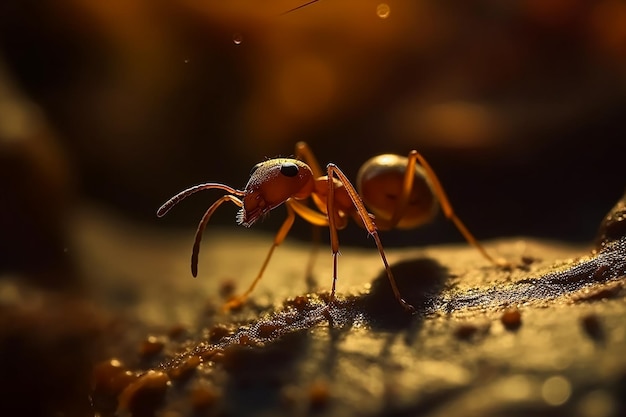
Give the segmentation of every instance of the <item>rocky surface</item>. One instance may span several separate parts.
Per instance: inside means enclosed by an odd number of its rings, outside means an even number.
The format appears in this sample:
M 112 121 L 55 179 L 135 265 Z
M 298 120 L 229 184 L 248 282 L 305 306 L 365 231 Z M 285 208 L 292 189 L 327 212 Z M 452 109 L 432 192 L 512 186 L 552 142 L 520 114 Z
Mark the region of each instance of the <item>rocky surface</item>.
M 2 315 L 3 375 L 9 375 L 13 393 L 39 397 L 35 404 L 13 398 L 3 404 L 32 414 L 96 415 L 310 415 L 473 415 L 620 416 L 625 412 L 626 370 L 626 326 L 623 320 L 626 310 L 626 238 L 609 234 L 596 249 L 521 238 L 488 242 L 487 249 L 517 265 L 509 270 L 498 269 L 485 262 L 474 249 L 463 244 L 389 250 L 388 254 L 402 294 L 418 309 L 415 315 L 406 314 L 393 298 L 376 249 L 343 247 L 339 265 L 338 298 L 329 308 L 326 303 L 330 287 L 331 259 L 320 250 L 308 285 L 304 274 L 312 252 L 309 243 L 289 240 L 277 250 L 266 274 L 247 304 L 237 311 L 225 312 L 221 309 L 230 294 L 243 291 L 258 270 L 272 237 L 243 228 L 210 230 L 201 253 L 199 278 L 190 277 L 188 261 L 192 230 L 163 233 L 135 226 L 98 211 L 88 210 L 76 218 L 74 239 L 67 251 L 78 259 L 77 269 L 89 280 L 85 294 L 70 296 L 38 290 L 10 279 L 2 281 Z M 605 223 L 611 233 L 620 212 L 618 204 Z

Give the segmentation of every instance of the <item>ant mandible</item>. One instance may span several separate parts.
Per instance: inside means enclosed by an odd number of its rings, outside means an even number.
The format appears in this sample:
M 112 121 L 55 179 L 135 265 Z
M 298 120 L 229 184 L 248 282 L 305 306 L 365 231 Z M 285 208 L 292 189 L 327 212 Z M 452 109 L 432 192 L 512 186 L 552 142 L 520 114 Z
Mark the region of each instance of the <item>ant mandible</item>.
M 334 300 L 337 277 L 339 248 L 338 231 L 346 227 L 350 217 L 367 230 L 374 240 L 385 268 L 386 274 L 396 299 L 406 311 L 415 312 L 414 307 L 402 298 L 388 262 L 377 230 L 415 228 L 432 220 L 440 205 L 445 216 L 453 222 L 468 242 L 477 248 L 484 257 L 495 265 L 500 265 L 485 250 L 456 215 L 436 175 L 426 160 L 417 151 L 412 150 L 407 157 L 389 154 L 375 156 L 363 164 L 357 175 L 357 190 L 337 165 L 328 163 L 325 175 L 308 145 L 299 141 L 295 148 L 296 159 L 286 158 L 277 158 L 258 163 L 251 169 L 249 181 L 242 191 L 220 183 L 204 183 L 186 189 L 171 198 L 158 209 L 157 216 L 162 217 L 175 205 L 188 196 L 202 190 L 221 189 L 228 193 L 217 200 L 207 209 L 197 228 L 192 252 L 191 265 L 192 275 L 196 278 L 200 245 L 203 232 L 212 215 L 221 204 L 228 201 L 240 207 L 237 217 L 237 223 L 249 227 L 270 211 L 284 203 L 287 209 L 287 217 L 280 228 L 258 274 L 245 293 L 229 301 L 224 308 L 230 309 L 241 306 L 260 280 L 276 247 L 280 245 L 286 237 L 294 222 L 297 214 L 312 225 L 329 227 L 333 262 L 333 279 L 329 302 Z M 317 211 L 304 203 L 310 196 L 313 201 Z

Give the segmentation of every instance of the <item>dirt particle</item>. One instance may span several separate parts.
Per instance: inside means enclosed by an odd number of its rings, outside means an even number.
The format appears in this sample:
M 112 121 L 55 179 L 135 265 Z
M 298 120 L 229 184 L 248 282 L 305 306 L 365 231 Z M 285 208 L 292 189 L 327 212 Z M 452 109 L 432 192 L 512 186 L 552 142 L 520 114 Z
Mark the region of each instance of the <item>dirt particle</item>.
M 308 393 L 309 402 L 311 409 L 318 410 L 326 407 L 330 399 L 330 390 L 329 386 L 327 382 L 322 380 L 315 381 L 309 386 Z
M 227 326 L 223 325 L 217 325 L 212 328 L 211 329 L 209 333 L 209 341 L 213 343 L 216 343 L 221 341 L 224 337 L 229 336 L 233 333 L 231 331 Z
M 296 314 L 284 314 L 282 318 L 286 325 L 291 325 L 299 320 L 299 313 Z
M 238 337 L 238 343 L 241 345 L 251 347 L 257 347 L 262 346 L 262 342 L 259 341 L 248 333 L 246 332 L 242 332 Z
M 121 391 L 138 378 L 136 375 L 130 371 L 126 369 L 120 361 L 116 359 L 111 359 L 99 363 L 94 366 L 93 375 L 93 387 L 94 397 L 102 398 L 105 401 L 113 399 L 118 396 Z
M 257 330 L 258 328 L 258 336 L 261 338 L 269 338 L 273 336 L 274 332 L 276 332 L 279 328 L 280 327 L 271 322 L 263 322 L 258 325 Z
M 170 370 L 169 375 L 171 379 L 180 381 L 185 380 L 190 377 L 195 370 L 202 361 L 201 357 L 193 355 L 187 359 L 177 367 Z
M 474 323 L 466 322 L 460 324 L 455 328 L 454 335 L 457 339 L 466 341 L 479 336 L 485 336 L 489 331 L 490 327 L 490 323 L 486 322 L 482 323 Z
M 530 271 L 531 267 L 531 265 L 539 261 L 540 261 L 540 259 L 532 256 L 524 255 L 522 255 L 520 260 L 522 260 L 520 264 L 516 265 L 517 268 L 524 271 Z
M 119 403 L 118 410 L 128 410 L 133 417 L 153 416 L 156 410 L 161 404 L 163 400 L 170 380 L 167 374 L 159 371 L 150 370 L 126 387 L 118 397 Z
M 300 295 L 298 296 L 297 296 L 292 299 L 288 300 L 287 305 L 292 307 L 301 312 L 311 309 L 311 304 L 309 298 L 306 296 Z
M 219 360 L 220 359 L 216 360 L 217 356 L 219 359 L 219 355 L 223 355 L 223 349 L 219 348 L 215 348 L 217 349 L 209 349 L 201 353 L 200 354 L 201 357 L 203 361 L 211 361 L 215 362 Z
M 139 348 L 139 353 L 142 358 L 146 359 L 154 356 L 162 352 L 165 345 L 163 341 L 155 336 L 148 336 L 141 344 Z
M 505 310 L 502 314 L 500 320 L 506 329 L 511 330 L 517 330 L 521 326 L 522 322 L 521 317 L 521 313 L 519 309 L 515 307 L 513 307 Z
M 609 266 L 607 265 L 600 265 L 592 275 L 592 279 L 595 281 L 600 281 L 604 280 L 610 270 Z
M 469 323 L 460 324 L 455 330 L 454 334 L 457 339 L 467 340 L 473 337 L 477 333 L 479 329 L 476 325 Z
M 584 330 L 588 336 L 595 340 L 600 340 L 604 339 L 604 332 L 602 324 L 599 318 L 596 314 L 591 313 L 586 315 L 581 318 L 581 323 Z

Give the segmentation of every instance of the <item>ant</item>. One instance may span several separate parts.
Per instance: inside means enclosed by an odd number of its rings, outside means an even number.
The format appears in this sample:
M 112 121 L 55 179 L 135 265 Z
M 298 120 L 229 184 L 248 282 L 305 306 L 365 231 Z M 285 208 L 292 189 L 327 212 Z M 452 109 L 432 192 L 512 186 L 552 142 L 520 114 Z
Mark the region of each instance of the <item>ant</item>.
M 249 181 L 242 191 L 220 183 L 204 183 L 186 189 L 171 198 L 158 209 L 157 216 L 162 217 L 175 205 L 188 196 L 202 190 L 221 189 L 228 193 L 217 200 L 207 209 L 197 228 L 192 253 L 191 264 L 192 276 L 197 277 L 200 244 L 203 232 L 212 215 L 221 204 L 228 201 L 241 208 L 236 216 L 238 224 L 249 227 L 273 209 L 284 203 L 287 209 L 287 217 L 280 228 L 258 274 L 245 293 L 230 300 L 224 309 L 236 308 L 242 305 L 260 280 L 276 247 L 283 242 L 294 222 L 296 214 L 311 224 L 329 228 L 333 262 L 333 279 L 329 302 L 334 300 L 337 277 L 339 248 L 338 231 L 346 227 L 350 217 L 367 230 L 374 240 L 385 268 L 388 279 L 396 299 L 405 310 L 413 313 L 415 308 L 403 299 L 397 286 L 378 234 L 378 230 L 415 228 L 432 220 L 440 206 L 445 216 L 453 222 L 468 242 L 477 248 L 486 259 L 497 266 L 504 266 L 489 255 L 456 215 L 435 173 L 426 160 L 416 150 L 412 150 L 407 157 L 389 154 L 376 156 L 365 162 L 358 172 L 356 189 L 337 165 L 331 163 L 327 164 L 325 175 L 308 145 L 304 142 L 297 142 L 295 149 L 295 158 L 277 158 L 258 163 L 251 169 Z M 309 196 L 313 200 L 316 210 L 303 203 Z

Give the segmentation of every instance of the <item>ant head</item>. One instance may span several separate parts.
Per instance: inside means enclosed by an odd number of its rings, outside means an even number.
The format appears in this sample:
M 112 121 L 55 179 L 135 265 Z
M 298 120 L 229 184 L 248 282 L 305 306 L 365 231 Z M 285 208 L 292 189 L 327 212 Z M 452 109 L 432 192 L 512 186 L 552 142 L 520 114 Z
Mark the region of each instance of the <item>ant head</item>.
M 310 196 L 314 188 L 314 178 L 310 167 L 303 162 L 295 159 L 279 158 L 268 160 L 255 165 L 250 172 L 250 178 L 244 190 L 243 207 L 239 213 L 238 218 L 239 223 L 248 227 L 265 214 L 283 203 L 290 198 L 303 199 Z
M 389 220 L 393 217 L 403 193 L 404 178 L 408 163 L 408 158 L 398 155 L 386 154 L 371 158 L 362 165 L 357 175 L 357 188 L 366 206 L 377 218 Z M 416 164 L 414 177 L 405 212 L 396 227 L 402 229 L 414 228 L 430 221 L 438 210 L 438 203 L 434 196 L 431 186 L 426 177 L 424 170 L 420 165 Z

